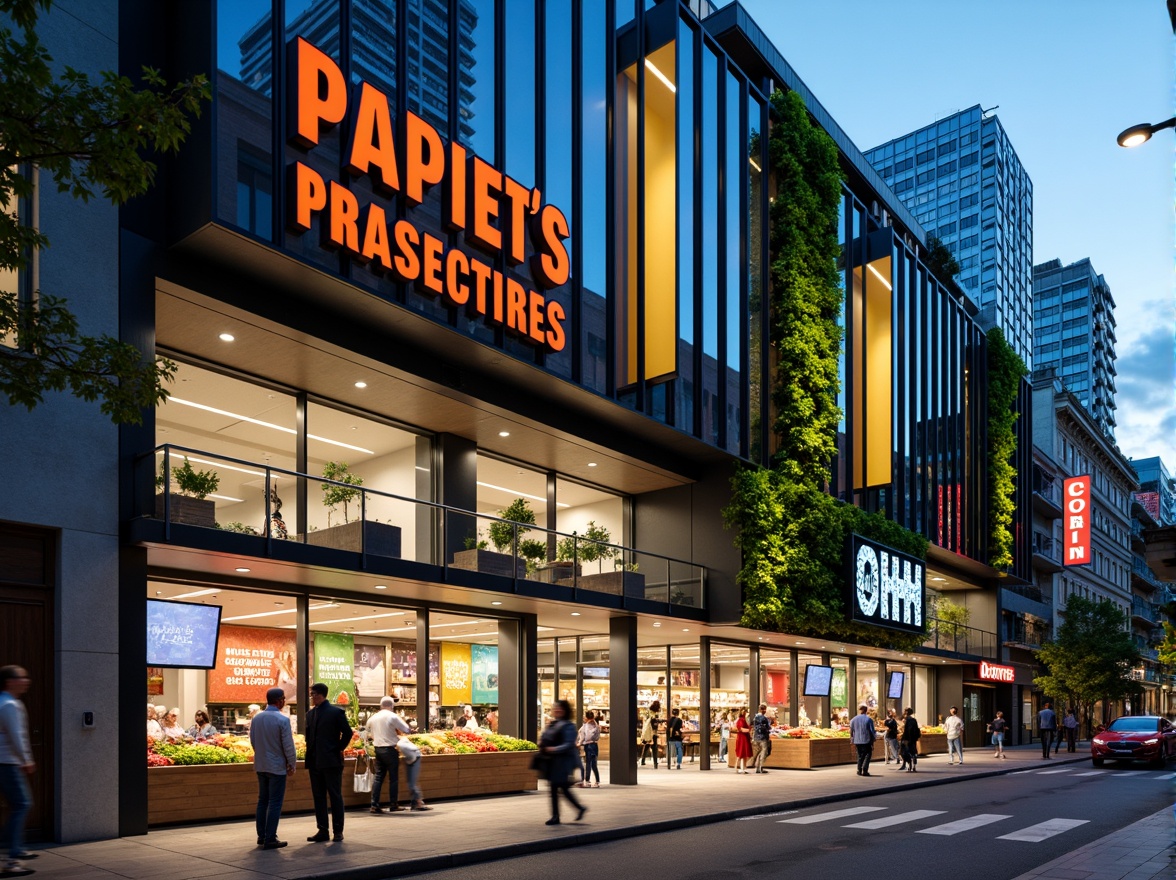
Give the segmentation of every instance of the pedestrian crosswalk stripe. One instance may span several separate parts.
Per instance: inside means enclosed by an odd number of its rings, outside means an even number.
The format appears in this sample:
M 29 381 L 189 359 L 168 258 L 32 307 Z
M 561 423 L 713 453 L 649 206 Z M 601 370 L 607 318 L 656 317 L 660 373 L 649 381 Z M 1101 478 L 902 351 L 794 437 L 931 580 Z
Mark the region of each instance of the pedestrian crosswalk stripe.
M 1168 773 L 1170 774 L 1165 774 L 1155 777 L 1153 777 L 1157 780 L 1168 780 L 1176 777 L 1176 773 Z
M 974 816 L 926 829 L 921 829 L 915 833 L 949 836 L 1013 817 L 1009 815 L 997 814 L 979 814 Z
M 843 826 L 847 828 L 854 828 L 872 830 L 889 827 L 907 822 L 942 814 L 947 811 L 931 810 L 917 810 Z
M 1109 771 L 1103 770 L 1094 770 L 1075 774 L 1076 777 L 1080 777 L 1097 776 L 1106 774 Z
M 1062 833 L 1089 822 L 1089 820 L 1083 820 L 1055 818 L 999 837 L 996 839 L 1029 842 L 1040 842 L 1058 834 Z
M 1143 775 L 1148 771 L 1137 770 L 1132 771 L 1119 771 L 1114 774 L 1116 778 L 1123 778 Z
M 1058 769 L 1038 771 L 1038 775 L 1047 775 L 1067 773 L 1071 772 L 1071 768 L 1061 768 L 1063 769 Z
M 832 811 L 824 813 L 813 814 L 779 821 L 782 823 L 801 824 L 811 824 L 866 813 L 880 811 L 888 808 L 882 807 L 856 807 Z

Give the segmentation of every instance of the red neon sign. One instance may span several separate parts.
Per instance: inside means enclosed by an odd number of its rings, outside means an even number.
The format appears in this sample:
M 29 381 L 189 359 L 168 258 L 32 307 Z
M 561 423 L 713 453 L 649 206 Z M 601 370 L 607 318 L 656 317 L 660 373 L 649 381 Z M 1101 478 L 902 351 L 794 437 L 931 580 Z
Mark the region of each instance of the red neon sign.
M 1064 480 L 1064 566 L 1089 564 L 1092 560 L 1090 541 L 1090 496 L 1091 482 L 1089 474 L 1070 478 Z
M 1015 679 L 1015 667 L 992 664 L 982 660 L 979 669 L 979 678 L 983 680 L 996 681 L 1009 683 L 1013 683 Z

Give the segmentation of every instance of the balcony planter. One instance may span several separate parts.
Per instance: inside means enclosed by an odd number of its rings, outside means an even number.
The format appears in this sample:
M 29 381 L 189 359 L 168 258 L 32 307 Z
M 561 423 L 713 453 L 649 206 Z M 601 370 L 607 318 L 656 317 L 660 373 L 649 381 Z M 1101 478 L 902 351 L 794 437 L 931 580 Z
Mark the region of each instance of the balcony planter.
M 581 575 L 575 585 L 581 589 L 633 598 L 645 599 L 645 575 L 637 572 L 625 571 L 616 571 Z M 571 586 L 571 580 L 561 582 Z
M 468 549 L 454 552 L 451 567 L 508 577 L 527 578 L 526 560 L 517 559 L 510 554 L 482 549 Z
M 362 549 L 366 554 L 397 558 L 401 557 L 401 529 L 397 526 L 371 521 L 355 521 L 311 532 L 305 534 L 305 543 L 312 545 L 361 553 L 361 537 Z
M 212 528 L 216 528 L 216 520 L 215 501 L 208 499 L 201 499 L 174 493 L 170 494 L 170 522 Z M 165 500 L 165 495 L 161 493 L 155 496 L 155 518 L 164 520 Z
M 554 561 L 537 566 L 532 579 L 545 583 L 558 584 L 565 584 L 580 576 L 582 567 L 569 561 Z

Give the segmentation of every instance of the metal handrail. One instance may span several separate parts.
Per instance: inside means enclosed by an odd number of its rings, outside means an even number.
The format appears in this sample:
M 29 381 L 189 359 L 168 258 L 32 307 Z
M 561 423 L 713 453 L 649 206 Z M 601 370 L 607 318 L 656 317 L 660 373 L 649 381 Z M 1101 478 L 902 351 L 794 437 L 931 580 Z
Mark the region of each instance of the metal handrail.
M 937 618 L 929 617 L 927 621 L 928 635 L 922 646 L 929 648 L 992 658 L 996 658 L 997 634 L 960 624 L 951 623 Z M 980 650 L 970 650 L 977 647 Z

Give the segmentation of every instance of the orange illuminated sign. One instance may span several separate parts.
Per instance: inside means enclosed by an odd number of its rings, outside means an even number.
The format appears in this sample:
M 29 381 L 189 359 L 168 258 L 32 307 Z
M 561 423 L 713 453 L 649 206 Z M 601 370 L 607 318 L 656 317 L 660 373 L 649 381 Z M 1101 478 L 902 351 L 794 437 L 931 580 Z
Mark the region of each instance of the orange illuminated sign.
M 570 236 L 568 220 L 559 208 L 543 202 L 540 190 L 524 186 L 456 143 L 447 144 L 426 120 L 409 111 L 397 129 L 387 95 L 365 81 L 351 91 L 339 66 L 326 54 L 299 36 L 289 44 L 288 143 L 308 152 L 317 146 L 322 136 L 350 116 L 348 143 L 344 147 L 345 167 L 350 177 L 368 177 L 377 196 L 398 196 L 411 206 L 422 204 L 432 187 L 442 186 L 441 209 L 445 226 L 488 257 L 504 256 L 508 267 L 527 262 L 536 286 L 549 291 L 568 282 L 571 267 L 564 241 Z M 292 233 L 305 233 L 318 218 L 322 247 L 344 251 L 369 269 L 399 282 L 412 283 L 420 294 L 442 299 L 551 352 L 561 351 L 567 343 L 563 305 L 476 257 L 403 219 L 390 218 L 384 206 L 371 200 L 365 203 L 344 183 L 326 178 L 303 162 L 295 161 L 287 167 L 287 224 Z M 529 240 L 533 256 L 525 256 Z
M 1065 479 L 1064 484 L 1064 566 L 1088 564 L 1092 561 L 1090 542 L 1091 481 L 1089 474 Z

